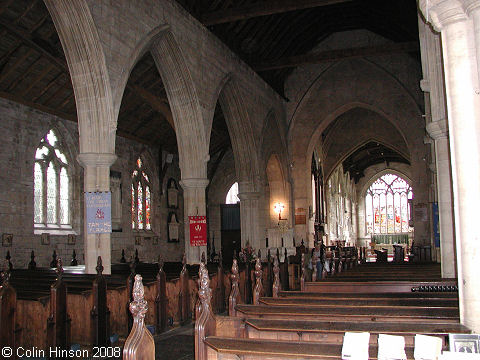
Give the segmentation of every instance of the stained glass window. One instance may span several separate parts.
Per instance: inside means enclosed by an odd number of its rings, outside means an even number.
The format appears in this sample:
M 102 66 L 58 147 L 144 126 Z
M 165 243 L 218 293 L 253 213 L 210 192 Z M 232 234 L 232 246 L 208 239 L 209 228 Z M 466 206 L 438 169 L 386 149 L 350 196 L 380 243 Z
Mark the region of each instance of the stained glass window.
M 136 162 L 136 167 L 132 173 L 132 190 L 131 188 L 132 204 L 131 208 L 132 216 L 132 229 L 143 230 L 151 230 L 151 219 L 152 199 L 151 188 L 149 180 L 149 177 L 143 167 L 142 159 L 138 158 Z
M 145 205 L 146 203 L 145 210 L 145 227 L 148 231 L 149 230 L 151 229 L 150 216 L 150 200 L 151 202 L 150 195 L 150 190 L 149 186 L 146 186 L 145 193 Z
M 68 163 L 67 158 L 62 149 L 61 142 L 53 130 L 50 130 L 41 140 L 35 152 L 34 179 L 34 223 L 37 225 L 66 225 L 70 224 L 70 194 L 68 168 Z
M 239 192 L 238 188 L 238 184 L 236 181 L 231 187 L 227 194 L 226 199 L 226 204 L 235 204 L 239 202 L 240 200 L 238 197 L 238 192 Z
M 143 217 L 143 195 L 141 183 L 138 183 L 137 186 L 137 221 L 138 229 L 143 229 L 144 222 Z
M 132 198 L 131 205 L 132 224 L 132 229 L 135 229 L 136 219 L 136 215 L 135 198 L 136 200 L 135 192 L 135 188 L 133 183 L 131 186 L 131 200 Z
M 410 185 L 404 179 L 399 176 L 390 173 L 382 176 L 372 183 L 366 193 L 365 200 L 366 224 L 366 230 L 367 234 L 395 233 L 406 233 L 414 230 L 409 226 L 410 210 L 409 199 L 413 199 L 413 193 Z

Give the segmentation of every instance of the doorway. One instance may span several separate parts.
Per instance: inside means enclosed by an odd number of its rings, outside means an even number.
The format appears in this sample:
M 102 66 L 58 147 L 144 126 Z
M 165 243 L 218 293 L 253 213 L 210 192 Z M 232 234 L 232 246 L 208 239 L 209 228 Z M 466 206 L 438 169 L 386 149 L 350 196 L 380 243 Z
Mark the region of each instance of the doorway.
M 234 204 L 221 204 L 221 247 L 224 263 L 232 263 L 234 251 L 238 254 L 241 249 L 241 237 L 240 214 L 240 203 Z

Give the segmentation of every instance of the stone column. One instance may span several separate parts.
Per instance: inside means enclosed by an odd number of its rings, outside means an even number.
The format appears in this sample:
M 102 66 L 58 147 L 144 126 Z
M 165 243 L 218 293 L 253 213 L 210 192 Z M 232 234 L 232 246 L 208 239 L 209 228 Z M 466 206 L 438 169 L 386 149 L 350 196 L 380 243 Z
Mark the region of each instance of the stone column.
M 473 21 L 465 11 L 463 0 L 420 0 L 419 4 L 425 18 L 441 33 L 444 59 L 452 168 L 456 244 L 457 252 L 458 278 L 461 322 L 475 332 L 480 332 L 480 278 L 478 274 L 478 260 L 480 256 L 480 234 L 478 230 L 478 204 L 480 204 L 480 140 L 480 95 L 474 27 Z
M 241 233 L 241 247 L 245 247 L 247 240 L 253 248 L 258 249 L 264 246 L 261 241 L 261 236 L 259 232 L 259 204 L 260 192 L 242 192 L 238 194 L 240 201 Z
M 465 10 L 470 17 L 473 20 L 476 52 L 477 62 L 477 71 L 480 80 L 480 2 L 477 0 L 463 0 Z
M 419 31 L 422 54 L 422 65 L 424 78 L 420 85 L 426 95 L 425 100 L 427 124 L 426 128 L 429 135 L 434 141 L 436 188 L 439 212 L 440 252 L 442 278 L 456 278 L 456 266 L 454 236 L 454 230 L 451 173 L 448 132 L 446 116 L 445 91 L 445 83 L 443 75 L 443 68 L 440 36 L 434 32 L 423 20 L 419 18 Z
M 110 191 L 110 167 L 115 161 L 117 157 L 115 154 L 99 153 L 80 153 L 77 159 L 84 169 L 84 192 L 106 191 Z M 84 243 L 85 263 L 86 273 L 91 274 L 96 274 L 97 257 L 101 255 L 104 268 L 104 274 L 111 274 L 111 233 L 103 234 L 87 234 L 87 224 L 84 204 Z
M 189 216 L 202 216 L 206 215 L 206 188 L 209 182 L 209 180 L 205 178 L 187 178 L 181 180 L 180 183 L 183 189 L 184 205 L 184 215 L 185 237 L 185 248 L 187 263 L 192 264 L 196 264 L 200 263 L 202 251 L 207 255 L 207 246 L 190 246 L 190 239 Z
M 434 140 L 435 144 L 436 170 L 438 199 L 439 219 L 441 265 L 442 278 L 456 278 L 456 263 L 455 254 L 454 233 L 453 210 L 451 186 L 449 145 L 447 125 L 445 120 L 439 121 L 427 123 L 427 132 Z

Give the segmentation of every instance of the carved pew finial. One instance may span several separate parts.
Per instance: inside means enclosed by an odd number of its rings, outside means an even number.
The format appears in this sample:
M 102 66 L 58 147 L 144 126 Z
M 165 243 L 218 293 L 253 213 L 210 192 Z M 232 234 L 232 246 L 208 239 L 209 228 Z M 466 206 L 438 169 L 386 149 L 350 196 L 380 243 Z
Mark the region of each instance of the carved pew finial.
M 275 256 L 274 259 L 273 271 L 274 275 L 274 279 L 272 289 L 272 295 L 275 299 L 276 298 L 278 297 L 278 293 L 280 289 L 280 275 L 279 260 L 277 256 Z
M 52 260 L 50 264 L 50 268 L 54 268 L 57 267 L 57 257 L 56 250 L 54 250 L 52 256 Z
M 238 266 L 237 259 L 234 258 L 233 260 L 230 278 L 231 280 L 231 291 L 229 297 L 229 316 L 236 316 L 236 311 L 235 307 L 237 303 L 237 300 L 239 296 L 239 283 L 238 285 L 239 277 L 239 271 Z
M 140 262 L 138 253 L 138 249 L 135 250 L 135 255 L 134 262 L 137 264 Z
M 97 275 L 102 275 L 104 269 L 101 256 L 98 256 L 96 269 L 97 273 Z
M 165 331 L 167 323 L 167 306 L 166 283 L 166 275 L 163 269 L 164 262 L 160 254 L 158 257 L 158 263 L 159 269 L 156 278 L 156 287 L 155 310 L 155 320 L 156 328 L 158 333 Z
M 55 273 L 56 271 L 57 276 L 57 280 L 62 278 L 63 276 L 64 271 L 63 266 L 63 262 L 61 258 L 58 258 Z
M 135 280 L 133 288 L 133 301 L 130 303 L 129 308 L 134 320 L 133 326 L 131 332 L 126 340 L 123 352 L 123 360 L 137 360 L 144 359 L 146 360 L 155 359 L 155 346 L 153 338 L 149 331 L 144 324 L 145 315 L 148 310 L 147 302 L 144 298 L 144 289 L 141 275 L 135 275 Z
M 124 248 L 123 250 L 122 248 L 122 255 L 120 261 L 120 263 L 126 263 L 125 252 Z
M 73 266 L 77 266 L 78 264 L 78 262 L 76 258 L 76 254 L 75 249 L 73 249 L 71 262 L 70 265 Z
M 206 258 L 204 250 L 201 255 L 201 262 L 204 264 L 206 264 Z
M 8 284 L 11 276 L 10 268 L 10 264 L 9 260 L 5 260 L 4 265 L 2 269 L 0 280 L 0 285 L 4 286 L 5 288 Z
M 35 255 L 33 249 L 31 252 L 31 260 L 28 265 L 28 269 L 31 270 L 35 270 L 36 268 Z
M 13 266 L 10 260 L 11 260 L 11 258 L 10 251 L 7 251 L 6 258 L 8 265 L 9 270 L 13 270 Z
M 301 291 L 304 291 L 305 289 L 305 255 L 306 254 L 302 253 L 301 258 L 301 270 L 300 285 Z
M 204 342 L 206 337 L 215 333 L 215 318 L 212 312 L 211 302 L 212 296 L 212 291 L 210 287 L 210 281 L 207 268 L 204 263 L 200 263 L 199 274 L 199 283 L 200 285 L 198 294 L 200 302 L 198 316 L 196 317 L 195 328 L 195 360 L 207 360 L 207 348 Z
M 178 301 L 179 299 L 179 313 L 180 321 L 183 325 L 191 318 L 190 301 L 189 274 L 187 267 L 186 256 L 184 252 L 182 262 L 183 266 L 180 275 L 180 279 L 179 283 L 180 287 L 180 291 Z
M 253 302 L 254 306 L 259 304 L 259 299 L 263 290 L 262 281 L 262 274 L 263 276 L 262 266 L 260 260 L 261 259 L 257 257 L 255 267 L 255 272 L 256 282 L 253 295 Z

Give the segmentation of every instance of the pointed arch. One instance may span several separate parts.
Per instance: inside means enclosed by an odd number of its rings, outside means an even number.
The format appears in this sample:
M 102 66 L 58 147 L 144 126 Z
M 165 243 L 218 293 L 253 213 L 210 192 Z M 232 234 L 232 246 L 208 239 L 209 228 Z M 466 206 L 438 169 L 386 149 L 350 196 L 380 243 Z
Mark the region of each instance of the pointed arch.
M 87 153 L 92 152 L 113 154 L 115 150 L 115 142 L 116 120 L 109 78 L 105 58 L 96 28 L 86 1 L 82 0 L 75 1 L 65 0 L 44 0 L 57 30 L 67 61 L 75 96 L 80 137 L 80 153 Z
M 183 54 L 171 31 L 162 31 L 151 45 L 151 53 L 165 86 L 166 91 L 175 126 L 179 155 L 180 165 L 182 172 L 182 178 L 206 178 L 206 164 L 209 158 L 207 138 L 198 95 Z

